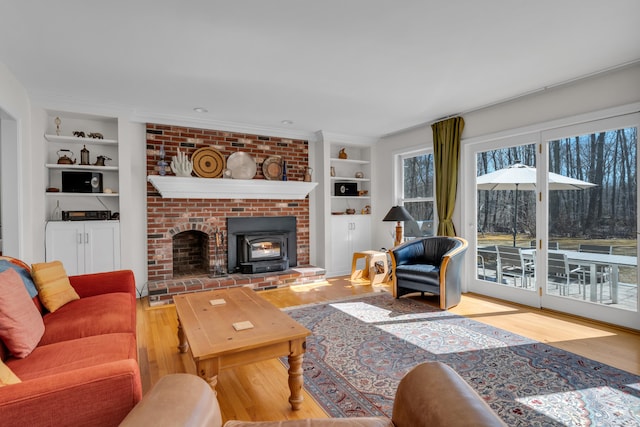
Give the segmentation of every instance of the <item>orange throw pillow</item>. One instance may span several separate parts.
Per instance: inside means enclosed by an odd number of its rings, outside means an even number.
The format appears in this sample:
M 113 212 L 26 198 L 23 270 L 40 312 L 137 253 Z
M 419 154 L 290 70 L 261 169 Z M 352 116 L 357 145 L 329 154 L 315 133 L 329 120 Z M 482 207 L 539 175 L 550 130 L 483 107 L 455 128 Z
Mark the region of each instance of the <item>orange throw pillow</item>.
M 44 333 L 44 325 L 43 320 L 22 282 L 20 275 L 13 268 L 0 273 L 0 337 L 13 355 L 19 358 L 23 358 L 29 355 L 38 344 Z
M 20 383 L 21 381 L 0 359 L 0 387 L 7 385 Z
M 53 312 L 69 302 L 79 299 L 79 297 L 75 290 L 71 285 L 64 267 L 60 261 L 52 261 L 52 262 L 32 264 L 32 277 L 39 292 L 39 298 L 43 305 L 51 312 Z

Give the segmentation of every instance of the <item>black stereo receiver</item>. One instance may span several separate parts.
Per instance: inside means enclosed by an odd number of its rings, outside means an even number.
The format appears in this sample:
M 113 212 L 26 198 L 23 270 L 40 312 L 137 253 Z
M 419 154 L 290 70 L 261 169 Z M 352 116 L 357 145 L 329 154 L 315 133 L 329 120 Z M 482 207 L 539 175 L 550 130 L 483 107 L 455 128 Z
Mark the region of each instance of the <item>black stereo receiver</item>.
M 62 171 L 62 192 L 81 193 L 103 193 L 103 186 L 102 173 L 73 171 Z
M 107 220 L 111 219 L 111 211 L 107 210 L 98 210 L 94 211 L 62 211 L 62 221 L 74 221 L 97 220 Z

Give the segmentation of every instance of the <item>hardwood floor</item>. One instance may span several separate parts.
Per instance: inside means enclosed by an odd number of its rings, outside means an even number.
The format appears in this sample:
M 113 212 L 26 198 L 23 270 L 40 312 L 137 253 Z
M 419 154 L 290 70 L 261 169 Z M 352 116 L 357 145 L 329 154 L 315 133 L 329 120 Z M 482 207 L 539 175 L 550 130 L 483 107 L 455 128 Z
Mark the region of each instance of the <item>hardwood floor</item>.
M 640 333 L 621 329 L 548 311 L 533 309 L 473 294 L 464 294 L 461 303 L 449 311 L 582 355 L 632 373 L 640 375 Z M 222 371 L 219 376 L 217 391 L 224 420 L 234 419 L 247 420 L 276 420 L 327 417 L 323 411 L 305 391 L 304 400 L 300 411 L 292 411 L 288 402 L 289 393 L 286 368 L 276 359 Z M 195 369 L 188 355 L 178 353 L 177 318 L 173 305 L 151 308 L 141 299 L 138 305 L 138 340 L 140 368 L 145 393 L 162 376 L 172 373 L 186 372 L 195 374 Z M 374 286 L 352 283 L 346 277 L 315 285 L 304 285 L 291 288 L 264 291 L 260 294 L 280 308 L 334 300 L 352 295 L 390 291 L 386 285 Z M 436 306 L 435 300 L 417 299 L 429 304 Z

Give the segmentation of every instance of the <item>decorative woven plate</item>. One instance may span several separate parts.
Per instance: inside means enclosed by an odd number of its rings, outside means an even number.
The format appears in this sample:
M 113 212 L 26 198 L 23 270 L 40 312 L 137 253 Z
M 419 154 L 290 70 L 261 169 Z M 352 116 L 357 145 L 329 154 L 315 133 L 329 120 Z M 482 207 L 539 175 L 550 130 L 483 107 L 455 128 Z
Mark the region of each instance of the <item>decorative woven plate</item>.
M 248 153 L 242 152 L 235 152 L 230 155 L 227 160 L 227 167 L 231 172 L 231 177 L 235 179 L 251 179 L 255 176 L 257 168 L 255 160 Z
M 268 157 L 263 163 L 262 166 L 262 170 L 263 174 L 267 180 L 282 180 L 282 158 L 278 156 Z
M 224 156 L 217 150 L 206 146 L 195 151 L 192 156 L 193 170 L 199 177 L 208 178 L 217 178 L 222 176 L 222 173 L 226 166 Z

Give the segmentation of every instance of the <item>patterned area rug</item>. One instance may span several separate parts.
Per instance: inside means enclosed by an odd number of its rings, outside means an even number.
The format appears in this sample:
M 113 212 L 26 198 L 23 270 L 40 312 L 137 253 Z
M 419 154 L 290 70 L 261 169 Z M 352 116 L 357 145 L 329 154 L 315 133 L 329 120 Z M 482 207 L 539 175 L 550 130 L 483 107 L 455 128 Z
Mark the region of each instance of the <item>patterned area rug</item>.
M 399 381 L 413 366 L 426 361 L 441 361 L 452 367 L 480 394 L 509 426 L 640 426 L 640 377 L 623 371 L 515 334 L 437 309 L 410 299 L 395 299 L 386 292 L 369 296 L 327 304 L 315 305 L 284 310 L 314 333 L 307 340 L 307 352 L 303 363 L 305 387 L 331 416 L 341 417 L 391 415 L 394 395 Z

